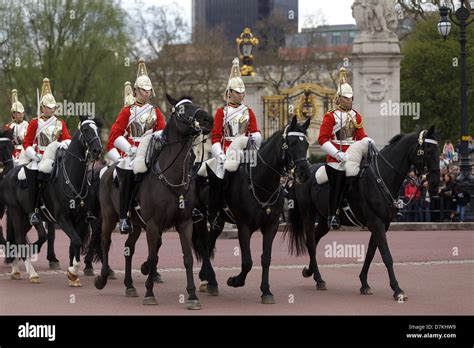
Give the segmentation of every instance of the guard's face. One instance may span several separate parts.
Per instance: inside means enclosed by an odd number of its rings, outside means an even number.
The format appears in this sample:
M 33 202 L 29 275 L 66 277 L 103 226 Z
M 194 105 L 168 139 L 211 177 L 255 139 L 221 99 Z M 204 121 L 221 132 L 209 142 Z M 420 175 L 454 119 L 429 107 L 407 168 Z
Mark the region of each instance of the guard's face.
M 141 88 L 137 88 L 137 97 L 138 101 L 143 102 L 147 101 L 151 96 L 152 92 L 152 90 L 146 90 Z
M 243 100 L 245 95 L 245 91 L 244 93 L 240 93 L 234 90 L 230 90 L 229 97 L 229 101 L 234 103 L 238 103 L 238 104 L 242 103 Z
M 343 96 L 339 96 L 338 100 L 340 105 L 344 108 L 348 109 L 352 109 L 352 98 L 348 98 Z
M 49 117 L 54 114 L 55 108 L 51 108 L 46 106 L 42 106 L 42 112 L 45 116 Z
M 20 123 L 23 121 L 24 117 L 24 112 L 13 112 L 13 115 L 12 115 L 15 122 Z

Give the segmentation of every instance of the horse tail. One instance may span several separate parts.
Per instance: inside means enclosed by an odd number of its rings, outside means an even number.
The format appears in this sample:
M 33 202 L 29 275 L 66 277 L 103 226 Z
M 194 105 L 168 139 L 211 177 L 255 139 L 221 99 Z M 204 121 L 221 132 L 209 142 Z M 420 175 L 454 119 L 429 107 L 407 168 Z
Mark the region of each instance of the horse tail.
M 81 254 L 84 255 L 87 253 L 91 238 L 91 234 L 92 234 L 89 224 L 85 224 L 85 226 L 81 234 L 80 232 L 80 237 L 82 242 L 81 247 Z
M 295 184 L 290 188 L 288 197 L 289 211 L 289 222 L 286 226 L 284 233 L 285 238 L 289 233 L 289 238 L 288 242 L 289 250 L 290 254 L 299 256 L 307 254 L 306 243 L 306 237 L 304 229 L 303 218 L 300 210 L 300 206 L 299 201 L 297 198 L 297 192 L 296 188 L 297 184 Z M 305 192 L 307 188 L 303 188 Z
M 6 218 L 7 216 L 7 221 L 6 225 L 7 229 L 6 232 L 6 236 L 7 240 L 5 244 L 8 242 L 11 245 L 16 243 L 15 236 L 15 234 L 12 221 L 9 213 L 7 209 Z M 6 257 L 5 260 L 5 264 L 10 264 L 13 262 L 14 258 L 10 257 Z
M 194 222 L 193 223 L 192 247 L 198 261 L 202 261 L 203 257 L 206 253 L 209 253 L 207 249 L 209 243 L 208 239 L 208 235 L 207 222 L 205 218 L 201 218 L 202 220 Z
M 88 248 L 92 248 L 93 250 L 93 262 L 95 263 L 99 261 L 103 262 L 102 261 L 102 247 L 101 232 L 102 220 L 100 217 L 98 220 L 91 224 L 91 229 L 92 231 Z

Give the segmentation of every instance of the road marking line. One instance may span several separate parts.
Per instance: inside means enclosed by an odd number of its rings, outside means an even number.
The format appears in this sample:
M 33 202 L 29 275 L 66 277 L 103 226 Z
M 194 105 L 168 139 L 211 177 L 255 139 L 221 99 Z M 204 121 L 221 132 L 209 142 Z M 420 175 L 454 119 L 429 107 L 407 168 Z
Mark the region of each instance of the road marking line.
M 420 266 L 443 265 L 472 264 L 474 264 L 474 260 L 435 260 L 433 261 L 418 261 L 396 262 L 395 261 L 394 266 Z M 321 268 L 360 268 L 364 263 L 333 264 L 329 264 L 317 265 Z M 278 270 L 287 269 L 301 269 L 308 266 L 305 264 L 301 264 L 299 265 L 274 265 L 270 266 L 270 269 Z M 219 267 L 214 267 L 214 271 L 240 271 L 240 267 L 236 266 L 223 266 Z M 36 271 L 40 275 L 50 275 L 60 274 L 65 275 L 67 271 L 59 270 L 49 270 L 45 271 Z M 158 272 L 162 273 L 177 272 L 184 272 L 186 268 L 169 268 L 158 269 Z M 0 273 L 0 279 L 6 277 L 10 278 L 10 273 Z M 372 263 L 371 266 L 385 266 L 381 261 L 377 263 Z M 113 270 L 117 274 L 124 274 L 126 270 Z M 141 274 L 140 269 L 133 269 L 131 273 L 136 273 Z M 192 269 L 194 273 L 198 273 L 201 269 L 196 267 Z M 254 266 L 253 269 L 261 270 L 262 266 Z M 95 271 L 98 276 L 99 273 L 97 268 Z

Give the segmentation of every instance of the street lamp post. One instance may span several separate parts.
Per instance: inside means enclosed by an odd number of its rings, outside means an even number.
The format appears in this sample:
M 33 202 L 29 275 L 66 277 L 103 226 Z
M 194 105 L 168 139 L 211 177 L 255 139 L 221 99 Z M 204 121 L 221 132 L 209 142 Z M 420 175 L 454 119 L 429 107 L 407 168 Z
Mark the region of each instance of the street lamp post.
M 440 19 L 438 26 L 438 32 L 445 38 L 448 36 L 451 28 L 451 22 L 458 26 L 460 30 L 459 40 L 461 49 L 460 58 L 461 80 L 461 134 L 460 157 L 460 173 L 457 179 L 460 185 L 470 193 L 472 198 L 474 193 L 474 177 L 472 174 L 472 165 L 470 159 L 468 145 L 469 139 L 467 105 L 468 90 L 467 86 L 466 59 L 466 46 L 467 38 L 466 31 L 468 25 L 474 22 L 474 18 L 470 19 L 473 9 L 469 9 L 465 4 L 468 1 L 460 0 L 460 7 L 456 10 L 453 17 L 452 10 L 444 5 L 439 7 Z

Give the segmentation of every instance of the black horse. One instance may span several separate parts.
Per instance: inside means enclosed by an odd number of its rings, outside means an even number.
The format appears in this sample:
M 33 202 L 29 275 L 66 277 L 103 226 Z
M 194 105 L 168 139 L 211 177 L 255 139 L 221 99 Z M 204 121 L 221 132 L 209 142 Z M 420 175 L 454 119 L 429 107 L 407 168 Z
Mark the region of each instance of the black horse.
M 46 182 L 42 196 L 43 202 L 49 213 L 42 212 L 43 220 L 50 220 L 57 223 L 70 239 L 69 256 L 69 267 L 67 273 L 70 286 L 81 286 L 78 276 L 78 270 L 80 259 L 80 251 L 87 230 L 86 225 L 87 208 L 85 206 L 84 200 L 87 196 L 89 189 L 86 178 L 87 172 L 87 164 L 89 160 L 95 160 L 101 155 L 102 147 L 95 122 L 85 117 L 80 117 L 80 124 L 79 129 L 74 135 L 69 146 L 66 150 L 59 149 L 57 154 L 53 171 L 53 178 Z M 31 227 L 28 218 L 34 198 L 31 191 L 19 185 L 17 174 L 23 166 L 19 166 L 10 171 L 5 178 L 6 187 L 4 193 L 7 197 L 8 214 L 11 218 L 17 244 L 24 244 L 26 240 L 26 235 Z M 40 223 L 37 227 L 38 232 L 45 229 Z M 28 171 L 25 167 L 28 179 Z
M 179 232 L 183 251 L 188 283 L 187 288 L 189 293 L 188 308 L 194 309 L 201 308 L 196 296 L 192 272 L 193 261 L 191 248 L 192 226 L 191 213 L 194 199 L 193 191 L 189 190 L 190 180 L 190 157 L 192 153 L 193 140 L 201 133 L 208 134 L 212 128 L 213 121 L 209 114 L 196 106 L 189 100 L 182 98 L 178 101 L 167 95 L 167 99 L 173 107 L 173 112 L 162 135 L 161 150 L 150 155 L 151 161 L 149 170 L 144 176 L 137 190 L 136 199 L 141 207 L 141 218 L 133 211 L 132 218 L 133 231 L 129 235 L 125 244 L 127 252 L 125 253 L 126 265 L 124 282 L 127 296 L 138 296 L 131 277 L 131 267 L 136 241 L 139 237 L 141 228 L 145 228 L 146 232 L 149 252 L 147 261 L 141 265 L 142 274 L 148 275 L 146 283 L 147 290 L 143 303 L 147 305 L 158 304 L 153 294 L 153 285 L 158 259 L 158 252 L 162 242 L 162 231 L 173 226 Z M 101 180 L 100 193 L 100 199 L 102 215 L 102 241 L 103 261 L 101 275 L 95 278 L 95 287 L 102 290 L 107 283 L 108 273 L 108 256 L 111 240 L 111 232 L 115 227 L 118 220 L 119 200 L 119 193 L 113 182 L 113 175 L 114 165 L 105 172 Z
M 5 211 L 5 201 L 3 193 L 4 177 L 14 166 L 12 155 L 14 150 L 13 139 L 13 129 L 5 128 L 0 130 L 0 219 L 2 219 L 4 215 Z M 0 225 L 0 245 L 6 245 L 6 240 L 3 234 L 3 227 L 4 226 Z
M 262 304 L 275 303 L 273 295 L 270 290 L 269 279 L 269 268 L 271 260 L 272 244 L 277 231 L 284 203 L 283 188 L 281 181 L 282 177 L 296 168 L 295 176 L 297 181 L 304 182 L 309 178 L 309 168 L 306 156 L 309 144 L 305 135 L 310 122 L 309 118 L 302 126 L 298 124 L 295 116 L 291 123 L 282 130 L 276 132 L 263 144 L 256 154 L 256 162 L 241 164 L 236 172 L 226 173 L 225 180 L 224 199 L 214 192 L 223 190 L 214 190 L 215 185 L 222 185 L 222 180 L 218 179 L 212 171 L 208 170 L 209 183 L 210 189 L 206 187 L 206 181 L 201 178 L 196 178 L 196 189 L 201 199 L 201 205 L 196 207 L 200 212 L 200 216 L 207 216 L 204 194 L 205 190 L 210 190 L 209 204 L 217 204 L 221 209 L 225 200 L 238 228 L 238 235 L 242 258 L 241 273 L 228 279 L 227 284 L 233 287 L 240 287 L 245 285 L 246 277 L 252 267 L 252 261 L 250 249 L 251 234 L 260 228 L 263 235 L 263 253 L 261 258 L 262 268 L 262 280 L 260 288 L 262 292 Z M 202 281 L 207 281 L 207 291 L 212 295 L 218 295 L 218 286 L 210 260 L 211 252 L 214 248 L 216 239 L 222 230 L 213 226 L 211 230 L 212 234 L 207 245 L 197 242 L 207 239 L 207 228 L 206 221 L 194 224 L 195 239 L 199 255 L 203 260 L 202 267 L 199 275 Z M 234 223 L 223 208 L 218 214 L 228 222 Z
M 379 152 L 370 145 L 366 168 L 361 168 L 361 173 L 347 189 L 346 199 L 354 215 L 349 213 L 350 217 L 341 213 L 341 221 L 343 225 L 352 226 L 354 222 L 367 227 L 371 233 L 368 249 L 362 270 L 359 276 L 362 285 L 360 289 L 361 294 L 372 294 L 367 278 L 369 268 L 377 247 L 378 247 L 390 278 L 390 285 L 394 292 L 394 298 L 399 301 L 408 298 L 399 286 L 393 268 L 393 262 L 386 237 L 386 233 L 393 218 L 401 207 L 398 198 L 398 193 L 409 169 L 413 165 L 418 173 L 428 178 L 430 194 L 436 194 L 439 184 L 439 159 L 437 142 L 433 126 L 427 131 L 396 136 Z M 312 179 L 302 185 L 295 185 L 292 193 L 294 202 L 293 209 L 289 209 L 291 222 L 290 235 L 290 245 L 297 254 L 305 254 L 304 247 L 305 243 L 310 259 L 309 267 L 303 269 L 303 277 L 309 277 L 313 275 L 318 290 L 326 290 L 326 284 L 319 272 L 316 259 L 316 248 L 320 240 L 330 230 L 327 224 L 329 191 L 329 183 L 318 185 L 313 174 L 323 164 L 316 164 L 311 167 Z M 315 222 L 318 215 L 318 224 L 315 230 Z

